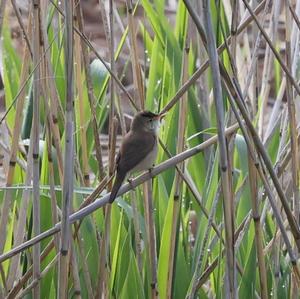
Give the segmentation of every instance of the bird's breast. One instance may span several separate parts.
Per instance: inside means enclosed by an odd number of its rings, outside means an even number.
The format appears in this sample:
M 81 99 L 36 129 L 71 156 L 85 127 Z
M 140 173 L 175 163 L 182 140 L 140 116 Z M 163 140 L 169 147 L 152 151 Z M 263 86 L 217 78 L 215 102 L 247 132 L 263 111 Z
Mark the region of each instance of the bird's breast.
M 157 140 L 156 141 L 153 147 L 153 148 L 142 161 L 135 166 L 130 172 L 130 173 L 142 171 L 147 170 L 153 167 L 155 161 L 157 156 L 158 149 Z

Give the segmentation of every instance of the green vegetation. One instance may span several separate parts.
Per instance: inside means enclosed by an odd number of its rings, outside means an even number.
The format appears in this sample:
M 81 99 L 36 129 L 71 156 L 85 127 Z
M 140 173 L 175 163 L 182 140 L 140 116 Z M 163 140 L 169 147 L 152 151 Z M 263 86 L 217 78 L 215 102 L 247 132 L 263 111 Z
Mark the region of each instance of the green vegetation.
M 175 18 L 170 21 L 163 0 L 141 0 L 127 14 L 115 8 L 114 17 L 118 14 L 124 28 L 116 21 L 111 29 L 105 27 L 107 38 L 113 33 L 114 44 L 108 39 L 108 51 L 113 56 L 110 63 L 103 61 L 83 32 L 80 1 L 74 7 L 75 20 L 70 15 L 71 7 L 65 11 L 59 1 L 47 1 L 43 9 L 38 5 L 31 8 L 25 35 L 30 43 L 30 49 L 24 41 L 24 51 L 20 58 L 13 46 L 10 34 L 9 17 L 5 15 L 2 28 L 2 55 L 4 91 L 7 114 L 1 116 L 0 149 L 4 154 L 5 187 L 0 188 L 0 297 L 15 298 L 133 298 L 297 298 L 299 293 L 300 273 L 298 268 L 300 199 L 299 192 L 298 107 L 294 104 L 299 99 L 298 48 L 299 28 L 294 20 L 296 11 L 287 0 L 284 11 L 280 11 L 280 3 L 274 2 L 266 18 L 268 0 L 262 2 L 250 12 L 243 2 L 204 1 L 204 7 L 191 6 L 188 0 L 178 1 Z M 173 165 L 138 187 L 122 195 L 111 205 L 104 205 L 95 211 L 88 204 L 95 200 L 100 201 L 109 191 L 111 183 L 108 178 L 113 171 L 117 126 L 125 133 L 124 100 L 134 106 L 157 112 L 167 112 L 160 134 L 161 144 L 154 173 L 160 169 L 159 164 L 191 148 L 198 148 L 184 162 Z M 77 219 L 68 233 L 68 211 L 63 204 L 65 198 L 71 199 L 71 213 L 85 206 L 88 215 Z M 134 96 L 121 83 L 123 74 L 133 73 Z M 99 137 L 108 126 L 110 153 L 105 155 Z M 25 242 L 50 229 L 48 236 L 27 246 Z M 69 236 L 71 241 L 67 256 L 61 255 L 61 248 Z M 286 31 L 282 36 L 278 35 L 279 15 L 283 18 Z M 51 233 L 52 227 L 63 219 L 62 232 Z M 142 39 L 145 57 L 140 57 L 137 36 Z M 269 38 L 262 59 L 259 52 L 267 34 Z M 121 56 L 127 60 L 119 71 L 115 71 Z M 63 152 L 73 142 L 75 151 Z M 213 66 L 220 68 L 220 83 Z M 218 49 L 219 59 L 214 58 L 215 45 Z M 259 16 L 259 25 L 253 17 L 252 12 Z M 112 14 L 108 12 L 108 24 L 112 23 Z M 72 64 L 74 73 L 65 71 Z M 89 56 L 97 57 L 90 65 Z M 142 17 L 135 18 L 135 14 L 142 11 Z M 218 98 L 216 90 L 221 87 L 221 93 Z M 40 266 L 37 257 L 42 254 Z M 18 246 L 22 247 L 20 251 L 13 250 Z

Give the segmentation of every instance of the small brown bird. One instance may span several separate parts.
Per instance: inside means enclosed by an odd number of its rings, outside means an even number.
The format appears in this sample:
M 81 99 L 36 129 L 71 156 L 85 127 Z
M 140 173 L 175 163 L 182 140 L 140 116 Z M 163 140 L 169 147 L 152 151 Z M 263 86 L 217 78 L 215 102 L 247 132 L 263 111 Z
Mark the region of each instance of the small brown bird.
M 124 137 L 118 154 L 116 160 L 116 171 L 117 171 L 115 180 L 110 197 L 110 204 L 114 201 L 121 186 L 127 175 L 144 170 L 152 168 L 156 159 L 158 148 L 157 136 L 161 121 L 165 114 L 155 114 L 149 111 L 141 111 L 134 116 L 131 125 L 130 130 Z

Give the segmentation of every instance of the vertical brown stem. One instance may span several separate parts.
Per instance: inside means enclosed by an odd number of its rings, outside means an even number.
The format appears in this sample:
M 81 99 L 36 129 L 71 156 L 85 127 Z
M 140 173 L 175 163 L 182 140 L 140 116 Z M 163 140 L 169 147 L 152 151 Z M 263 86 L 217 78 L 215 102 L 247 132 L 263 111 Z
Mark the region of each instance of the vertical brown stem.
M 136 34 L 134 21 L 133 16 L 133 11 L 132 2 L 131 0 L 127 0 L 128 24 L 129 31 L 130 35 L 130 53 L 132 60 L 131 59 L 133 73 L 134 85 L 135 90 L 137 93 L 139 97 L 139 101 L 136 101 L 136 103 L 140 103 L 138 105 L 143 111 L 144 107 L 144 91 L 140 65 L 138 61 L 138 55 L 136 39 Z
M 60 250 L 58 284 L 59 298 L 63 299 L 67 297 L 70 250 L 70 246 L 71 228 L 69 220 L 69 215 L 72 207 L 74 172 L 74 139 L 73 100 L 74 95 L 73 92 L 73 0 L 65 1 L 65 60 L 66 80 L 66 101 L 65 124 L 65 142 L 64 161 L 63 184 L 62 209 L 62 224 Z
M 157 277 L 157 266 L 156 245 L 156 241 L 155 226 L 153 216 L 154 211 L 153 207 L 152 186 L 152 181 L 150 180 L 144 183 L 144 191 L 145 197 L 144 195 L 145 214 L 147 229 L 148 240 L 149 247 L 148 245 L 150 263 L 151 283 L 151 298 L 153 299 L 158 298 Z
M 249 170 L 249 177 L 251 197 L 252 209 L 252 215 L 255 227 L 255 240 L 257 255 L 259 272 L 260 284 L 260 288 L 261 298 L 266 299 L 268 298 L 267 290 L 267 278 L 265 262 L 263 248 L 263 234 L 260 220 L 260 216 L 258 199 L 257 172 L 254 161 L 249 156 L 248 160 Z
M 299 199 L 300 201 L 299 190 L 299 158 L 297 138 L 297 133 L 296 117 L 295 106 L 292 87 L 290 79 L 287 76 L 286 81 L 286 92 L 288 108 L 289 122 L 290 126 L 291 148 L 292 158 L 291 169 L 292 167 L 293 194 L 294 214 L 297 222 L 299 225 L 300 210 L 300 206 Z M 287 0 L 285 1 L 286 7 L 285 5 L 286 21 L 286 37 L 285 35 L 286 43 L 286 64 L 291 72 L 291 39 L 290 41 L 292 23 L 291 22 L 292 18 L 290 12 L 288 8 L 288 4 Z
M 83 58 L 84 65 L 84 69 L 86 80 L 88 94 L 88 98 L 90 106 L 92 119 L 92 124 L 95 142 L 96 159 L 97 159 L 99 171 L 99 180 L 101 181 L 104 177 L 104 170 L 102 153 L 101 148 L 100 135 L 99 128 L 97 123 L 95 98 L 94 98 L 92 82 L 89 69 L 89 63 L 88 50 L 87 46 L 81 38 L 81 46 Z M 83 19 L 81 7 L 80 2 L 76 7 L 76 12 L 79 30 L 83 33 Z
M 38 66 L 35 70 L 33 76 L 33 118 L 32 127 L 33 149 L 33 233 L 36 237 L 40 232 L 40 201 L 39 178 L 39 133 L 40 119 L 39 115 L 40 103 L 40 67 Z M 40 37 L 40 0 L 34 0 L 33 3 L 33 61 L 34 65 L 38 64 L 40 56 L 41 51 L 40 46 L 41 42 Z M 33 279 L 39 279 L 40 275 L 40 242 L 34 246 L 33 251 Z M 40 298 L 40 285 L 38 282 L 33 291 L 33 297 L 37 299 Z

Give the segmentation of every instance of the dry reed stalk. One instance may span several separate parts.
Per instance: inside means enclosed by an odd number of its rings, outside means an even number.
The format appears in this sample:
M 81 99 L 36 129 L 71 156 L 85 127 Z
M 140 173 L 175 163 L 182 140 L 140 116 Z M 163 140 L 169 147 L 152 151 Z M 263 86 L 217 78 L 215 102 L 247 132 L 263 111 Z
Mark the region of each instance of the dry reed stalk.
M 175 173 L 174 184 L 175 188 L 173 200 L 172 223 L 171 227 L 172 227 L 170 238 L 169 259 L 168 267 L 167 271 L 168 275 L 167 288 L 167 298 L 172 298 L 172 287 L 174 284 L 173 277 L 176 258 L 176 252 L 175 250 L 179 226 L 178 225 L 180 214 L 182 198 L 182 194 L 183 180 L 178 171 Z M 187 107 L 188 93 L 185 93 L 182 99 L 179 103 L 179 116 L 178 127 L 177 146 L 176 150 L 177 154 L 184 151 L 185 141 L 185 135 L 187 115 Z M 186 82 L 188 79 L 188 58 L 189 52 L 190 40 L 187 33 L 184 52 L 182 60 L 182 82 Z M 177 165 L 181 172 L 184 173 L 184 162 Z
M 103 294 L 107 295 L 109 285 L 107 281 L 108 277 L 109 257 L 109 246 L 111 218 L 111 206 L 110 204 L 105 207 L 105 218 L 104 231 L 103 236 L 100 242 L 100 247 L 99 270 L 99 283 L 96 292 L 95 298 L 102 298 Z M 115 160 L 115 151 L 117 131 L 117 126 L 118 122 L 116 118 L 114 118 L 111 123 L 109 136 L 111 136 L 109 150 L 110 148 L 109 157 L 109 172 L 113 173 Z M 109 180 L 107 188 L 110 191 L 112 187 L 112 180 Z M 111 173 L 110 178 L 114 177 Z
M 47 13 L 48 9 L 47 5 L 49 5 L 48 1 L 43 2 L 44 5 L 42 13 L 43 13 L 43 17 L 41 23 L 43 24 L 42 29 L 43 43 L 46 51 L 42 54 L 46 57 L 46 68 L 48 75 L 46 82 L 46 85 L 49 86 L 48 95 L 50 100 L 51 106 L 51 112 L 53 120 L 55 130 L 59 132 L 53 131 L 54 136 L 53 137 L 58 139 L 58 141 L 54 140 L 54 146 L 57 147 L 58 157 L 60 164 L 61 176 L 63 170 L 62 153 L 62 149 L 58 148 L 56 142 L 60 145 L 60 133 L 58 123 L 59 117 L 64 123 L 65 117 L 64 109 L 62 105 L 56 83 L 56 75 L 51 60 L 51 51 L 48 51 L 51 47 L 54 42 L 55 41 L 59 43 L 59 55 L 61 55 L 61 51 L 63 44 L 63 25 L 57 28 L 57 31 L 52 41 L 49 42 L 48 31 L 48 25 L 46 22 L 48 16 Z
M 156 242 L 155 225 L 153 217 L 153 202 L 152 185 L 152 181 L 148 181 L 143 184 L 144 196 L 144 210 L 147 229 L 147 253 L 149 257 L 150 261 L 150 280 L 151 298 L 158 298 L 157 277 L 157 265 L 156 246 Z M 135 22 L 133 16 L 133 9 L 131 0 L 126 0 L 127 7 L 128 25 L 129 35 L 130 53 L 132 68 L 133 76 L 134 96 L 138 95 L 139 99 L 134 101 L 140 109 L 143 110 L 145 109 L 145 98 L 143 82 L 138 56 L 138 52 L 137 48 Z M 137 242 L 140 242 L 139 237 L 137 237 Z M 137 235 L 140 232 L 136 232 Z M 138 257 L 141 259 L 141 256 Z
M 289 163 L 291 159 L 291 154 L 292 156 L 290 149 L 290 142 L 288 142 L 283 150 L 282 149 L 281 156 L 281 160 L 279 160 L 276 166 L 277 175 L 280 176 L 282 175 L 288 166 Z M 300 140 L 300 136 L 298 136 L 298 145 L 299 147 Z
M 109 254 L 110 242 L 111 212 L 111 205 L 107 205 L 105 209 L 105 214 L 104 235 L 101 241 L 100 255 L 99 262 L 99 286 L 96 292 L 97 298 L 108 296 L 109 290 L 108 274 L 110 269 Z M 115 118 L 115 88 L 114 81 L 111 77 L 110 82 L 110 88 L 109 121 L 109 156 L 108 173 L 110 178 L 114 174 L 115 156 L 116 137 L 117 129 L 117 121 Z M 109 2 L 109 27 L 110 31 L 109 38 L 110 60 L 110 66 L 113 74 L 115 70 L 115 61 L 114 56 L 115 50 L 114 21 L 113 12 L 114 8 L 113 1 L 111 0 Z M 111 190 L 112 186 L 112 181 L 108 186 L 108 190 Z
M 232 12 L 231 27 L 230 31 L 231 35 L 231 44 L 230 48 L 231 54 L 234 59 L 234 61 L 236 61 L 237 55 L 236 56 L 237 50 L 237 29 L 238 25 L 239 9 L 239 4 L 237 0 L 233 0 L 232 5 Z
M 75 249 L 75 239 L 77 239 L 79 248 L 79 252 L 82 257 L 82 240 L 79 233 L 79 229 L 80 225 L 75 224 L 74 227 L 74 231 L 73 235 L 70 262 L 70 268 L 71 268 L 70 272 L 72 272 L 74 285 L 74 296 L 77 298 L 81 298 L 81 290 L 79 274 L 79 270 L 78 266 L 77 257 Z M 83 257 L 82 261 L 83 265 L 83 271 L 85 283 L 85 285 L 88 291 L 89 297 L 89 298 L 93 298 L 90 296 L 92 295 L 91 288 L 90 276 L 89 276 L 85 259 Z
M 60 144 L 60 139 L 59 132 L 58 123 L 54 121 L 57 118 L 53 115 L 57 115 L 57 102 L 59 102 L 56 87 L 52 78 L 54 78 L 52 68 L 50 61 L 50 55 L 48 51 L 49 45 L 46 29 L 47 26 L 43 22 L 46 18 L 47 4 L 44 0 L 41 4 L 41 28 L 43 52 L 41 68 L 42 73 L 41 78 L 50 78 L 50 80 L 42 80 L 42 85 L 44 104 L 44 108 L 47 116 L 45 124 L 47 149 L 48 164 L 49 176 L 48 176 L 50 188 L 51 208 L 51 213 L 52 223 L 57 223 L 58 219 L 58 212 L 61 212 L 57 206 L 57 202 L 56 198 L 54 176 L 55 178 L 54 169 L 52 154 L 52 136 L 53 138 L 57 154 L 58 167 L 61 185 L 62 185 L 62 169 L 63 165 Z M 54 237 L 54 241 L 56 253 L 60 252 L 59 251 L 59 243 L 60 233 Z M 54 104 L 49 104 L 48 99 L 48 95 L 50 95 L 50 100 Z
M 98 286 L 96 290 L 95 297 L 94 296 L 95 299 L 99 298 L 100 299 L 104 297 L 105 298 L 106 298 L 108 285 L 107 279 L 107 275 L 109 264 L 108 258 L 109 252 L 109 247 L 108 249 L 109 243 L 109 238 L 111 219 L 111 205 L 107 205 L 105 208 L 105 215 L 104 230 L 103 235 L 100 241 L 100 251 L 98 271 Z
M 271 77 L 273 69 L 274 61 L 273 63 L 274 58 L 271 51 L 270 47 L 266 47 L 265 53 L 264 58 L 265 56 L 262 77 L 262 84 L 260 92 L 259 97 L 261 101 L 261 107 L 259 113 L 258 129 L 260 138 L 264 138 L 265 124 L 264 126 L 265 120 L 267 105 L 271 88 Z M 270 22 L 269 27 L 269 34 L 270 40 L 273 44 L 275 42 L 277 30 L 280 11 L 280 1 L 274 1 L 274 5 L 272 7 Z M 259 31 L 260 35 L 262 33 Z
M 299 202 L 300 198 L 299 189 L 299 151 L 297 139 L 297 125 L 296 118 L 295 99 L 294 99 L 292 86 L 289 78 L 286 78 L 286 92 L 288 111 L 289 120 L 291 152 L 292 156 L 291 163 L 292 180 L 293 200 L 293 210 L 295 217 L 296 221 L 299 226 L 300 214 L 300 206 Z M 291 13 L 288 6 L 288 1 L 285 1 L 285 20 L 286 24 L 285 33 L 285 52 L 286 64 L 289 70 L 292 72 L 292 67 L 293 57 L 291 46 L 291 40 L 292 18 Z M 299 286 L 297 281 L 299 281 L 299 276 L 295 275 L 292 275 L 291 280 L 291 298 L 296 298 L 299 293 Z
M 110 34 L 109 31 L 109 27 L 107 17 L 105 11 L 105 7 L 103 1 L 104 0 L 99 0 L 101 15 L 103 23 L 103 26 L 107 43 L 109 44 L 109 38 Z M 123 109 L 121 104 L 120 102 L 120 98 L 117 94 L 118 90 L 117 92 L 116 90 L 117 110 L 116 112 L 119 114 L 119 118 L 123 137 L 126 133 L 126 128 L 125 121 L 123 113 Z M 128 33 L 128 28 L 127 26 L 126 33 L 122 23 L 122 22 L 118 13 L 118 10 L 113 10 L 113 13 L 116 20 L 119 25 L 120 28 L 123 36 L 126 36 Z M 128 42 L 126 38 L 127 45 L 128 43 L 128 48 L 130 48 L 129 42 Z M 118 56 L 115 55 L 115 61 L 117 60 Z M 122 80 L 123 74 L 120 77 Z M 126 65 L 126 63 L 124 68 L 125 70 Z
M 198 96 L 200 105 L 199 109 L 201 117 L 201 121 L 203 125 L 203 129 L 210 128 L 211 126 L 211 117 L 209 112 L 210 110 L 209 86 L 207 76 L 201 76 L 198 80 L 199 84 L 198 85 Z M 197 56 L 199 60 L 200 65 L 207 60 L 207 56 L 205 48 L 202 43 L 201 39 L 199 35 L 196 36 L 197 44 Z M 202 19 L 202 8 L 201 1 L 195 1 L 195 6 L 198 14 Z M 206 165 L 208 165 L 212 151 L 209 149 L 204 153 L 205 157 Z M 190 25 L 190 32 L 194 32 L 192 31 L 195 30 L 195 25 L 189 21 Z M 209 137 L 208 133 L 203 135 L 204 140 L 207 140 Z
M 105 36 L 107 44 L 107 45 L 109 44 L 110 36 L 109 29 L 109 25 L 106 13 L 105 4 L 105 0 L 98 0 L 98 1 L 100 8 L 100 12 L 102 20 Z
M 137 261 L 139 271 L 142 273 L 142 247 L 140 233 L 139 213 L 138 212 L 136 200 L 136 195 L 135 190 L 132 190 L 131 193 L 130 197 L 131 199 L 131 203 L 133 214 L 134 235 L 135 237 L 135 245 Z
M 13 138 L 11 150 L 11 157 L 9 171 L 14 172 L 15 167 L 13 165 L 16 158 L 18 142 L 20 136 L 22 120 L 24 103 L 26 94 L 25 89 L 23 89 L 18 100 L 16 110 L 16 119 L 14 128 L 13 133 Z M 14 235 L 14 245 L 21 244 L 24 239 L 25 231 L 26 216 L 30 197 L 30 190 L 24 190 L 22 196 L 20 211 L 16 232 Z M 7 279 L 7 284 L 10 290 L 15 279 L 19 274 L 19 260 L 20 256 L 18 254 L 11 262 L 9 271 Z M 29 69 L 30 55 L 29 51 L 27 47 L 25 47 L 22 61 L 23 61 L 21 72 L 20 81 L 20 86 L 24 82 Z M 28 158 L 26 169 L 26 173 L 25 184 L 30 185 L 32 178 L 32 139 L 30 142 Z M 28 26 L 32 25 L 31 24 L 31 17 L 29 17 Z M 28 29 L 29 34 L 29 38 L 31 38 L 31 33 Z
M 26 93 L 24 87 L 27 82 L 26 75 L 28 71 L 30 62 L 28 50 L 25 46 L 23 57 L 23 63 L 21 71 L 20 84 L 21 88 L 17 96 L 18 100 L 16 106 L 15 122 L 12 134 L 12 139 L 11 143 L 9 167 L 6 179 L 6 186 L 8 187 L 12 185 L 14 175 L 17 156 L 18 146 L 21 130 L 23 115 L 23 110 Z M 4 251 L 3 250 L 6 238 L 6 229 L 9 213 L 5 212 L 10 210 L 12 197 L 11 190 L 6 190 L 4 196 L 1 213 L 0 224 L 0 252 Z M 30 23 L 31 16 L 29 19 L 29 25 Z M 1 121 L 3 120 L 6 114 L 5 114 Z
M 280 276 L 280 258 L 281 246 L 280 246 L 282 241 L 280 239 L 278 243 L 279 245 L 274 248 L 274 254 L 273 252 L 274 260 L 274 273 L 275 279 L 274 288 L 274 292 L 278 293 L 277 292 L 279 284 Z
M 121 18 L 119 12 L 118 14 L 118 10 L 114 10 L 114 15 L 116 23 L 117 25 L 118 23 L 119 28 L 121 31 L 123 35 L 123 36 L 127 36 L 129 29 L 127 25 L 126 29 L 123 24 L 123 22 Z M 130 49 L 130 43 L 128 39 L 125 39 L 125 43 L 128 49 L 129 51 Z M 136 5 L 132 12 L 134 16 L 136 10 L 138 7 L 139 3 L 136 3 Z
M 46 125 L 47 139 L 46 138 L 47 146 L 48 163 L 49 175 L 49 181 L 50 189 L 51 207 L 51 211 L 52 223 L 54 224 L 58 222 L 57 203 L 55 188 L 54 175 L 54 168 L 53 164 L 52 151 L 51 152 L 52 146 L 51 138 L 52 136 L 51 131 L 49 125 L 49 120 L 48 123 L 47 127 Z M 59 250 L 59 242 L 60 234 L 55 236 L 54 237 L 54 243 L 55 249 L 58 254 Z
M 27 35 L 27 29 L 26 31 L 25 26 L 23 22 L 22 17 L 20 13 L 18 6 L 17 8 L 16 0 L 11 0 L 11 3 L 17 18 L 19 24 L 22 32 L 23 37 L 24 37 L 27 48 L 28 48 L 31 55 L 32 57 L 32 53 L 31 42 L 30 44 L 31 37 L 29 35 L 30 33 L 29 31 Z M 1 29 L 0 31 L 1 33 Z
M 146 250 L 150 260 L 150 282 L 151 298 L 158 298 L 157 277 L 157 266 L 156 243 L 155 223 L 154 222 L 153 215 L 154 211 L 153 206 L 152 180 L 143 183 L 143 189 L 144 209 L 146 225 L 147 243 L 148 245 Z M 132 67 L 133 77 L 134 95 L 139 97 L 135 102 L 140 111 L 145 109 L 145 98 L 143 81 L 138 56 L 136 37 L 135 22 L 133 16 L 133 9 L 131 0 L 126 1 L 127 6 L 128 26 L 129 34 L 130 54 Z M 138 243 L 141 240 L 137 239 Z M 138 258 L 141 259 L 141 256 Z M 136 203 L 135 206 L 136 209 Z
M 265 262 L 263 251 L 263 233 L 261 225 L 261 221 L 259 209 L 258 196 L 258 184 L 257 171 L 253 160 L 249 156 L 248 160 L 249 176 L 250 190 L 251 194 L 252 212 L 252 217 L 254 222 L 255 228 L 255 239 L 258 263 L 260 282 L 260 288 L 261 298 L 266 299 L 268 298 L 267 278 Z
M 33 182 L 33 235 L 36 236 L 40 233 L 40 190 L 39 186 L 40 174 L 39 165 L 40 158 L 39 153 L 40 129 L 39 131 L 40 121 L 40 96 L 41 92 L 40 77 L 40 67 L 37 67 L 34 72 L 33 77 L 33 116 L 31 132 L 31 137 L 33 140 L 33 177 L 32 184 Z M 42 52 L 40 36 L 41 29 L 40 28 L 40 0 L 34 0 L 33 5 L 32 34 L 33 40 L 33 64 L 37 65 Z M 39 281 L 41 269 L 40 260 L 40 243 L 33 246 L 33 279 L 39 280 L 33 289 L 33 298 L 40 299 L 40 285 Z
M 265 133 L 264 144 L 268 144 L 269 141 L 272 134 L 272 133 L 277 125 L 277 121 L 285 114 L 281 111 L 282 100 L 285 92 L 286 84 L 286 80 L 284 77 L 280 85 L 276 98 L 275 103 L 273 107 L 267 127 L 265 131 Z M 286 142 L 285 139 L 280 138 L 281 143 Z M 282 146 L 280 146 L 279 153 L 281 152 Z
M 127 38 L 128 32 L 129 31 L 128 26 L 124 28 L 122 21 L 118 12 L 119 11 L 115 9 L 113 12 L 115 20 L 115 22 L 119 27 L 120 28 L 116 28 L 116 31 L 120 30 L 122 34 L 122 38 L 120 39 L 124 39 L 124 41 L 119 47 L 116 51 L 115 58 L 115 62 L 122 54 L 121 55 L 121 50 L 122 48 L 125 43 L 130 51 L 130 43 Z M 121 102 L 122 99 L 120 94 L 122 93 L 117 88 L 116 93 L 116 111 L 115 111 L 118 116 L 120 123 L 122 133 L 123 137 L 126 133 L 126 126 L 125 119 Z M 130 63 L 130 56 L 123 56 L 126 60 L 122 69 L 119 76 L 120 80 L 124 79 L 126 75 L 127 68 Z M 127 87 L 128 91 L 128 92 L 134 89 L 134 85 L 129 86 L 131 87 Z M 138 2 L 132 12 L 134 14 L 137 7 L 138 7 Z M 137 106 L 132 106 L 133 111 L 137 111 Z
M 46 70 L 48 80 L 45 80 L 45 94 L 44 99 L 45 109 L 47 116 L 50 128 L 52 135 L 54 146 L 56 150 L 57 159 L 58 165 L 58 169 L 60 180 L 61 185 L 63 185 L 63 156 L 61 146 L 61 139 L 58 120 L 59 111 L 62 116 L 62 120 L 64 121 L 64 116 L 62 113 L 62 109 L 58 94 L 57 88 L 55 82 L 55 77 L 52 66 L 49 51 L 45 50 Z M 42 29 L 43 40 L 45 49 L 49 49 L 51 45 L 49 45 L 48 38 L 46 30 L 46 26 L 47 25 L 43 24 Z M 40 21 L 43 23 L 44 18 Z
M 225 232 L 226 263 L 225 286 L 225 293 L 227 298 L 236 298 L 236 271 L 234 245 L 234 211 L 233 204 L 232 183 L 229 166 L 228 151 L 226 144 L 224 128 L 224 111 L 222 95 L 221 78 L 218 59 L 218 55 L 215 43 L 215 39 L 212 27 L 212 22 L 211 18 L 210 5 L 209 1 L 204 0 L 202 4 L 204 17 L 204 25 L 206 30 L 207 48 L 212 73 L 213 83 L 213 90 L 216 110 L 219 148 L 221 178 L 223 197 Z M 195 13 L 190 5 L 189 1 L 185 0 L 184 3 L 185 3 L 190 14 L 195 22 L 195 15 L 193 18 L 192 14 Z M 197 28 L 199 30 L 198 25 Z
M 70 251 L 70 272 L 72 273 L 73 279 L 74 297 L 78 299 L 82 298 L 81 297 L 81 290 L 79 272 L 77 260 L 77 257 L 75 247 L 74 240 L 71 240 Z M 91 298 L 90 296 L 89 298 Z
M 291 160 L 292 177 L 293 191 L 293 209 L 296 221 L 299 225 L 300 210 L 300 206 L 299 199 L 300 201 L 299 186 L 299 152 L 297 138 L 298 133 L 297 131 L 296 114 L 295 105 L 292 87 L 291 83 L 289 78 L 287 76 L 286 81 L 286 91 L 289 121 L 291 146 L 292 159 Z M 285 19 L 286 23 L 285 42 L 286 64 L 291 72 L 292 55 L 291 50 L 291 42 L 290 38 L 291 36 L 292 20 L 287 1 L 285 1 Z
M 61 226 L 62 226 L 60 248 L 59 269 L 58 278 L 58 293 L 59 298 L 63 299 L 67 297 L 68 285 L 69 261 L 70 257 L 70 246 L 71 228 L 69 219 L 69 215 L 72 208 L 74 174 L 74 140 L 73 134 L 74 130 L 73 109 L 74 94 L 73 87 L 73 1 L 65 1 L 64 5 L 65 13 L 65 53 L 66 86 L 65 134 L 64 164 L 63 175 L 62 213 L 62 217 Z
M 130 184 L 128 183 L 122 186 L 119 191 L 117 196 L 120 196 L 129 191 L 133 189 L 144 182 L 156 176 L 162 172 L 193 156 L 206 149 L 217 142 L 217 136 L 213 136 L 207 140 L 202 143 L 179 154 L 169 159 L 154 167 L 151 172 L 147 172 L 139 176 L 132 180 Z M 22 244 L 5 253 L 0 256 L 0 263 L 1 263 L 36 243 L 59 232 L 61 228 L 61 223 L 57 223 L 55 226 L 42 233 L 38 236 L 30 240 L 26 241 Z M 81 219 L 90 214 L 97 209 L 107 204 L 111 193 L 107 193 L 103 197 L 79 210 L 71 215 L 70 218 L 71 224 Z M 225 130 L 225 135 L 229 136 L 235 132 L 240 127 L 236 124 L 226 129 Z M 52 245 L 53 249 L 53 244 L 45 249 L 45 255 L 50 249 Z M 89 196 L 93 198 L 98 190 L 96 190 Z
M 287 108 L 285 108 L 282 114 L 282 116 L 280 124 L 280 136 L 281 136 L 279 145 L 278 150 L 278 152 L 275 164 L 275 170 L 279 178 L 283 178 L 284 173 L 283 172 L 283 171 L 287 165 L 284 166 L 281 162 L 287 162 L 287 160 L 290 160 L 291 156 L 287 156 L 287 152 L 290 153 L 290 151 L 291 147 L 287 145 L 290 145 L 290 142 L 287 142 L 288 138 L 288 115 Z M 289 159 L 286 158 L 290 157 L 289 158 Z
M 95 98 L 93 93 L 93 89 L 91 77 L 89 67 L 89 61 L 88 50 L 86 45 L 81 38 L 81 48 L 82 52 L 83 64 L 85 75 L 87 87 L 89 104 L 90 106 L 92 118 L 92 124 L 95 142 L 96 159 L 97 159 L 99 171 L 99 180 L 101 181 L 104 177 L 104 170 L 102 153 L 99 133 L 99 129 L 97 121 L 96 110 L 96 105 Z M 83 26 L 84 28 L 81 4 L 80 2 L 76 7 L 76 13 L 79 31 L 83 33 Z
M 110 107 L 109 114 L 109 167 L 108 172 L 110 178 L 113 175 L 115 166 L 115 154 L 116 138 L 118 123 L 116 118 L 115 120 L 115 83 L 111 77 L 110 84 L 110 100 L 109 109 Z M 109 2 L 109 23 L 110 33 L 109 46 L 111 55 L 110 56 L 110 64 L 112 72 L 115 73 L 115 62 L 114 55 L 115 51 L 114 20 L 114 16 L 113 12 L 114 8 L 113 1 L 111 0 Z M 109 190 L 110 190 L 112 186 L 110 183 Z
M 45 21 L 43 21 L 47 19 L 47 5 L 46 1 L 42 1 L 40 13 L 41 13 L 40 23 L 41 45 L 43 47 L 41 51 L 44 54 L 41 56 L 42 64 L 42 78 L 49 78 L 49 80 L 42 80 L 42 94 L 44 101 L 44 107 L 47 117 L 46 126 L 48 126 L 50 132 L 54 142 L 54 146 L 56 150 L 58 167 L 58 171 L 61 185 L 63 185 L 63 163 L 62 152 L 60 142 L 60 133 L 58 125 L 58 110 L 62 111 L 61 104 L 58 95 L 58 93 L 55 82 L 55 78 L 52 67 L 50 56 L 50 51 L 47 51 L 52 47 L 49 44 L 47 30 L 47 25 L 45 25 Z M 51 138 L 49 146 L 52 147 L 52 140 Z M 55 37 L 51 43 L 55 41 L 56 39 Z M 55 177 L 52 175 L 51 180 Z M 52 168 L 54 163 L 49 163 L 52 164 Z M 50 153 L 51 155 L 51 148 Z
M 50 95 L 50 104 L 47 99 L 48 90 L 50 94 L 51 94 L 50 89 L 51 91 L 51 87 L 50 87 L 47 82 L 46 85 L 44 95 L 44 108 L 46 113 L 47 119 L 47 124 L 52 134 L 53 141 L 57 156 L 58 172 L 60 180 L 60 184 L 63 185 L 63 163 L 62 152 L 60 142 L 60 134 L 57 119 L 55 115 L 56 115 L 55 110 L 55 106 L 54 101 Z M 52 142 L 51 140 L 51 144 L 52 146 Z
M 288 3 L 289 9 L 297 26 L 299 30 L 300 26 L 300 22 L 299 18 L 295 12 L 293 7 L 290 2 L 289 0 Z
M 80 40 L 78 36 L 74 36 L 75 67 L 75 71 L 76 85 L 78 97 L 79 122 L 80 140 L 80 147 L 82 151 L 81 158 L 82 156 L 82 164 L 84 183 L 85 186 L 90 186 L 89 172 L 88 157 L 87 147 L 86 130 L 86 124 L 87 120 L 85 118 L 84 112 L 83 91 L 82 78 L 81 55 L 81 51 Z
M 152 184 L 152 180 L 149 180 L 143 184 L 144 190 L 144 203 L 146 226 L 148 247 L 148 251 L 150 262 L 150 281 L 151 297 L 152 299 L 159 298 L 158 290 L 157 285 L 157 267 L 156 242 L 155 225 L 153 217 L 154 212 L 153 201 Z
M 21 244 L 24 238 L 26 231 L 26 217 L 31 196 L 31 190 L 27 190 L 25 189 L 22 194 L 22 199 L 19 214 L 18 220 L 15 231 L 14 236 L 14 246 Z M 14 282 L 21 276 L 20 261 L 20 253 L 12 258 L 10 265 L 9 270 L 6 281 L 7 288 L 10 290 L 13 286 Z M 33 141 L 31 137 L 29 147 L 26 173 L 25 184 L 30 186 L 32 179 L 32 164 L 33 160 L 32 156 L 33 146 Z
M 135 101 L 140 109 L 138 110 L 144 110 L 145 100 L 144 90 L 141 71 L 140 65 L 138 59 L 138 54 L 136 38 L 135 22 L 133 17 L 133 13 L 132 0 L 126 0 L 127 8 L 128 21 L 128 25 L 130 40 L 130 53 L 132 66 L 132 70 L 134 83 L 134 89 L 136 93 L 137 93 L 139 97 L 139 101 Z

